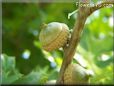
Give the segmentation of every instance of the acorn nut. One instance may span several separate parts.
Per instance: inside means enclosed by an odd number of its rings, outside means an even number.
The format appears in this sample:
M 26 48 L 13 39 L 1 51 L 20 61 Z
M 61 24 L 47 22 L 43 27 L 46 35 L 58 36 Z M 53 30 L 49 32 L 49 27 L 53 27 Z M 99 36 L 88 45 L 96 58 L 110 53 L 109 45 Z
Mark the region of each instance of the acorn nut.
M 56 22 L 52 22 L 48 24 L 44 24 L 43 28 L 41 30 L 39 37 L 39 39 L 42 44 L 44 50 L 48 51 L 52 51 L 59 48 L 64 46 L 66 44 L 69 37 L 69 33 L 70 35 L 69 30 L 69 29 L 67 25 L 63 23 Z
M 65 71 L 64 76 L 64 84 L 88 84 L 89 83 L 89 79 L 90 77 L 87 72 L 87 70 L 78 64 L 69 64 Z

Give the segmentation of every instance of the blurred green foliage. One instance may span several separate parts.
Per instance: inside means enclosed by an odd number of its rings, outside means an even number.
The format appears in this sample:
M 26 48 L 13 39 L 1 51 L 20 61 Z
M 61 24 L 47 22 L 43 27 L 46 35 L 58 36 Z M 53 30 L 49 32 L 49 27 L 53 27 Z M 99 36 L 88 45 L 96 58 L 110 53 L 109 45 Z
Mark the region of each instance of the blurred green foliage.
M 63 56 L 63 52 L 62 50 L 58 50 L 51 52 L 47 52 L 43 50 L 38 38 L 41 26 L 41 24 L 45 22 L 46 23 L 57 21 L 58 22 L 62 22 L 66 23 L 69 27 L 71 30 L 73 27 L 74 23 L 76 19 L 75 14 L 70 17 L 70 19 L 68 19 L 68 14 L 77 9 L 75 5 L 75 3 L 53 3 L 49 2 L 51 3 L 2 3 L 2 35 L 2 53 L 1 57 L 2 65 L 2 76 L 1 74 L 2 78 L 2 83 L 5 84 L 45 84 L 48 80 L 52 80 L 57 79 L 59 70 L 61 66 Z M 73 62 L 77 62 L 81 64 L 81 62 L 86 61 L 85 62 L 86 68 L 92 70 L 94 75 L 93 76 L 90 80 L 90 84 L 114 84 L 113 79 L 114 75 L 113 74 L 113 22 L 113 8 L 104 8 L 95 12 L 90 16 L 88 18 L 86 22 L 82 36 L 75 56 Z M 80 62 L 80 59 L 76 60 L 77 58 L 81 58 L 82 59 Z

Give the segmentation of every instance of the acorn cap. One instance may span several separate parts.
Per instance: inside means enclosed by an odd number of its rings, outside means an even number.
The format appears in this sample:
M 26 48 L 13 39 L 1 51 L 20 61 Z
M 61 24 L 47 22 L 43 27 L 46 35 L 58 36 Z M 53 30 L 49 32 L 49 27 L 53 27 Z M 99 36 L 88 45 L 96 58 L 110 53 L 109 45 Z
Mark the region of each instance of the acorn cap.
M 53 22 L 51 23 L 50 23 L 46 26 L 44 26 L 46 27 L 42 29 L 39 36 L 39 39 L 42 44 L 43 48 L 48 51 L 51 51 L 61 47 L 67 42 L 68 37 L 69 33 L 69 29 L 67 25 L 63 23 Z

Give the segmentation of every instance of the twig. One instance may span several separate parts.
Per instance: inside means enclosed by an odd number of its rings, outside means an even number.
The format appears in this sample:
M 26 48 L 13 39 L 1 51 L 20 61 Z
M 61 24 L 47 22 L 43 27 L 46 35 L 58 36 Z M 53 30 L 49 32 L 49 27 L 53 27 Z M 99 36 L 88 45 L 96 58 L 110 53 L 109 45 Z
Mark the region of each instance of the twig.
M 86 20 L 90 14 L 91 14 L 95 11 L 103 7 L 104 6 L 98 7 L 100 6 L 97 6 L 93 7 L 79 7 L 79 9 L 77 13 L 78 14 L 77 17 L 74 27 L 73 32 L 71 35 L 71 38 L 69 42 L 69 47 L 65 47 L 64 50 L 64 57 L 60 71 L 60 73 L 58 79 L 56 83 L 59 84 L 64 84 L 63 78 L 64 76 L 64 72 L 66 68 L 68 65 L 69 64 L 70 64 L 76 51 L 75 51 L 80 40 L 81 35 L 84 28 L 83 29 Z M 114 0 L 110 0 L 110 2 L 104 2 L 100 4 L 97 5 L 101 5 L 105 3 L 111 3 L 109 4 L 114 3 Z
M 91 12 L 93 12 L 99 9 L 106 7 L 110 6 L 108 5 L 113 5 L 114 4 L 114 0 L 106 0 L 106 1 L 96 5 L 90 8 Z

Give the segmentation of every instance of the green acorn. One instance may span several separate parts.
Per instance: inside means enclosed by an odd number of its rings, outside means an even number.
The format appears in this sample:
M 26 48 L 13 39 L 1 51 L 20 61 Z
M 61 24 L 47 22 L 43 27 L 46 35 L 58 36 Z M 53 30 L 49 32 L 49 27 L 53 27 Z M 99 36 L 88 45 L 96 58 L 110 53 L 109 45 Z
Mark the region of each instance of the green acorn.
M 88 84 L 89 82 L 90 75 L 85 68 L 84 68 L 78 64 L 69 64 L 65 71 L 64 76 L 64 84 Z
M 46 25 L 47 24 L 45 24 L 42 29 L 39 36 L 39 39 L 42 44 L 44 50 L 48 51 L 52 51 L 59 48 L 64 46 L 66 44 L 69 37 L 69 29 L 67 25 L 63 23 L 56 22 L 52 22 Z

